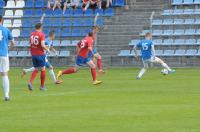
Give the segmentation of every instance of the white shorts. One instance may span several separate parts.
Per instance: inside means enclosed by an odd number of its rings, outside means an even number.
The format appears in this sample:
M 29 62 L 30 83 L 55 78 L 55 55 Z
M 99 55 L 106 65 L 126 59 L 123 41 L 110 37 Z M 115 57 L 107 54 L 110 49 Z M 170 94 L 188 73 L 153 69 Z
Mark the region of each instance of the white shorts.
M 159 63 L 159 60 L 161 60 L 157 57 L 156 56 L 154 60 L 153 57 L 152 58 L 145 60 L 143 60 L 143 62 L 144 68 L 148 68 L 148 64 L 151 63 Z
M 3 73 L 10 71 L 9 70 L 9 57 L 0 57 L 0 72 Z

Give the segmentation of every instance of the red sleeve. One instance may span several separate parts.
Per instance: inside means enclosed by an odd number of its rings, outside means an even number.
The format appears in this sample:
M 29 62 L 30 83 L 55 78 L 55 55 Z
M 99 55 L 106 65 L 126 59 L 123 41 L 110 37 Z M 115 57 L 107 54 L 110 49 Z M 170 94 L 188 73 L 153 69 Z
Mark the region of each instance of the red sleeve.
M 88 47 L 92 47 L 93 43 L 93 40 L 92 39 L 88 39 Z

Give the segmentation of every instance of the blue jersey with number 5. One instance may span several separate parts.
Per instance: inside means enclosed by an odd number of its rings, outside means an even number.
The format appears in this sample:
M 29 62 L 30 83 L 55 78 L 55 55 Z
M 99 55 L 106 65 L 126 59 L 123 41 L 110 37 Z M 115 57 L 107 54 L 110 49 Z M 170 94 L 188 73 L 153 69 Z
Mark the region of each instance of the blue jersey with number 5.
M 5 27 L 4 28 L 1 24 L 0 26 L 0 56 L 3 57 L 7 57 L 8 55 L 8 50 L 9 40 L 10 42 L 13 38 L 13 37 L 9 29 Z
M 150 40 L 142 40 L 137 44 L 137 48 L 141 50 L 142 59 L 145 60 L 150 59 L 152 56 L 152 50 L 153 42 Z

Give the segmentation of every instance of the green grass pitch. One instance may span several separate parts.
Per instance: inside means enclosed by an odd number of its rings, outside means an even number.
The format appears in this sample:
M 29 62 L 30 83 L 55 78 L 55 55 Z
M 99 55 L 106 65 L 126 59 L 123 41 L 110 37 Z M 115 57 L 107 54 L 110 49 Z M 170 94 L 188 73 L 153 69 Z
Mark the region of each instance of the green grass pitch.
M 102 85 L 96 86 L 91 85 L 91 79 L 89 70 L 80 70 L 79 73 L 72 75 L 67 75 L 62 78 L 64 83 L 60 85 L 54 85 L 47 71 L 47 80 L 46 84 L 48 91 L 43 92 L 39 91 L 39 82 L 38 77 L 34 84 L 35 88 L 33 92 L 29 92 L 26 87 L 27 82 L 30 75 L 29 73 L 24 79 L 20 78 L 20 69 L 13 69 L 10 71 L 11 89 L 11 101 L 9 102 L 0 101 L 0 132 L 200 132 L 200 69 L 176 69 L 176 74 L 164 76 L 160 74 L 160 69 L 152 69 L 147 72 L 142 80 L 135 80 L 135 77 L 140 69 L 134 69 L 128 68 L 126 69 L 109 69 L 105 75 L 99 78 L 105 82 Z M 0 95 L 2 98 L 2 91 Z

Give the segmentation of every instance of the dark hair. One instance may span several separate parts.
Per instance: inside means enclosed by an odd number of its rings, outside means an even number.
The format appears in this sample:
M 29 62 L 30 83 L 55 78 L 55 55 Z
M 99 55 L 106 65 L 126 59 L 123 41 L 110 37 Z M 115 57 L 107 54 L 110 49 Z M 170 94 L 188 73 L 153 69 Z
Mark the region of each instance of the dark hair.
M 145 35 L 145 37 L 149 37 L 147 36 L 153 35 L 149 32 L 148 31 Z
M 88 35 L 90 37 L 94 36 L 93 35 L 93 32 L 89 32 Z
M 93 30 L 96 29 L 100 29 L 100 27 L 98 26 L 93 26 Z
M 51 36 L 55 35 L 55 31 L 53 30 L 52 29 L 49 33 L 49 36 Z
M 2 22 L 3 18 L 2 14 L 1 16 L 0 14 L 0 22 Z
M 42 23 L 39 22 L 35 24 L 35 29 L 37 30 L 41 28 L 42 27 Z

